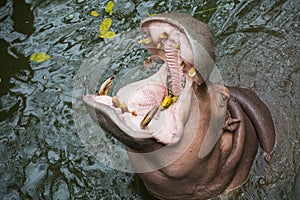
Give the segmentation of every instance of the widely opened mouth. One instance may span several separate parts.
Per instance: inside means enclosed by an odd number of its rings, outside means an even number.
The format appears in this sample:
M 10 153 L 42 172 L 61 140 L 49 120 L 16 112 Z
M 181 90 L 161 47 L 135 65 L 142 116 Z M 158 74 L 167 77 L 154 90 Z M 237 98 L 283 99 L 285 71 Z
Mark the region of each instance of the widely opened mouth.
M 85 103 L 97 109 L 112 121 L 108 126 L 117 126 L 125 133 L 137 138 L 153 138 L 158 142 L 171 145 L 176 143 L 181 139 L 184 129 L 185 124 L 189 116 L 193 91 L 192 84 L 199 81 L 199 77 L 194 66 L 193 50 L 185 34 L 175 26 L 161 21 L 151 21 L 142 26 L 143 39 L 137 42 L 143 43 L 152 54 L 150 58 L 145 61 L 146 68 L 148 64 L 161 60 L 165 62 L 155 74 L 143 80 L 129 84 L 123 87 L 117 92 L 116 96 L 108 96 L 108 92 L 114 80 L 114 76 L 108 78 L 100 87 L 98 94 L 94 95 L 87 95 L 83 98 Z

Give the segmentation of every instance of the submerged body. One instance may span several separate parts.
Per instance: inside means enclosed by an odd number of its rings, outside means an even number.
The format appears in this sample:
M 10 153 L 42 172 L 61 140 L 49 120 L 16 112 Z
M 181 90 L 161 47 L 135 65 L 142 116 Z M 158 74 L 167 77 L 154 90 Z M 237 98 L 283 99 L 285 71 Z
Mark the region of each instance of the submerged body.
M 149 192 L 161 199 L 203 199 L 212 197 L 239 186 L 247 180 L 249 170 L 256 155 L 259 141 L 262 148 L 269 156 L 272 152 L 275 141 L 274 125 L 269 110 L 251 90 L 237 88 L 229 88 L 217 83 L 211 83 L 208 79 L 214 65 L 214 57 L 212 39 L 212 33 L 208 26 L 198 21 L 186 14 L 164 14 L 148 18 L 142 24 L 141 29 L 145 35 L 142 41 L 153 55 L 150 59 L 159 58 L 165 62 L 158 72 L 149 78 L 125 86 L 118 92 L 116 97 L 88 95 L 84 97 L 84 101 L 88 107 L 93 118 L 106 130 L 119 140 L 126 145 L 129 156 L 136 171 L 142 179 Z M 125 111 L 115 104 L 116 98 L 129 109 Z

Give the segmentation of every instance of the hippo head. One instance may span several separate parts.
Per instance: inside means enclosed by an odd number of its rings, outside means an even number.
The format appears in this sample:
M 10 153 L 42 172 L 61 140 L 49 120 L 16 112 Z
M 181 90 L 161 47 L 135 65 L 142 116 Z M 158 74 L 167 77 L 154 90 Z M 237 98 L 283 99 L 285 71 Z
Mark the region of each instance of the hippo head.
M 158 60 L 162 60 L 163 64 L 157 72 L 148 78 L 127 85 L 120 89 L 113 98 L 107 95 L 114 77 L 107 79 L 101 86 L 98 95 L 86 95 L 83 99 L 92 117 L 101 127 L 120 141 L 125 144 L 129 156 L 134 166 L 150 192 L 160 198 L 208 198 L 240 185 L 245 181 L 257 151 L 257 138 L 269 129 L 273 131 L 268 110 L 255 94 L 248 91 L 233 88 L 233 94 L 226 86 L 209 82 L 209 77 L 214 67 L 213 34 L 208 26 L 187 14 L 160 14 L 145 19 L 140 26 L 143 38 L 141 41 L 153 55 L 145 61 L 145 67 Z M 274 140 L 269 142 L 263 142 L 262 147 L 270 154 L 274 144 Z M 257 119 L 266 119 L 264 125 L 269 124 L 267 127 L 260 124 Z M 274 134 L 269 132 L 267 137 L 274 138 Z M 241 107 L 239 101 L 243 102 Z
M 131 143 L 137 139 L 145 152 L 146 150 L 144 142 L 153 144 L 153 142 L 165 145 L 171 145 L 175 144 L 182 138 L 187 120 L 198 120 L 197 117 L 190 118 L 190 109 L 198 109 L 195 91 L 198 92 L 197 87 L 204 83 L 208 78 L 214 66 L 213 34 L 207 25 L 193 18 L 187 14 L 163 14 L 148 18 L 142 22 L 141 27 L 143 38 L 141 41 L 153 55 L 144 63 L 159 61 L 161 59 L 164 63 L 157 73 L 146 79 L 127 85 L 120 89 L 115 97 L 106 96 L 107 91 L 99 95 L 88 95 L 84 97 L 84 102 L 92 108 L 96 108 L 98 115 L 96 120 L 105 121 L 110 121 L 104 125 L 108 131 L 113 133 L 115 129 L 130 137 Z M 212 95 L 223 96 L 225 102 L 229 95 L 225 87 L 222 92 L 219 85 L 219 89 Z M 103 91 L 111 86 L 112 76 L 102 86 Z M 220 116 L 225 119 L 226 106 L 222 110 Z M 156 145 L 152 145 L 150 149 L 152 151 Z M 197 122 L 192 126 L 198 126 Z M 132 148 L 138 148 L 135 144 Z

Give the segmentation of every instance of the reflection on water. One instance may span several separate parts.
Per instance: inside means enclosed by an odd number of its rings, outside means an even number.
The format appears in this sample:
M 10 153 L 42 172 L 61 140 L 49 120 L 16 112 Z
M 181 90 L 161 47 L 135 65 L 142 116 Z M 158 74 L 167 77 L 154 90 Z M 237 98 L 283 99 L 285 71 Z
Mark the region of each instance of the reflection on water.
M 66 199 L 70 198 L 107 199 L 141 199 L 132 175 L 105 167 L 87 151 L 77 135 L 72 115 L 72 96 L 73 78 L 86 55 L 99 45 L 106 47 L 110 42 L 98 38 L 98 26 L 104 16 L 108 16 L 104 11 L 105 1 L 64 0 L 57 2 L 41 0 L 37 1 L 28 1 L 15 5 L 17 1 L 7 0 L 5 4 L 1 1 L 0 16 L 0 51 L 1 55 L 0 122 L 1 129 L 0 140 L 0 196 L 4 199 Z M 267 163 L 261 150 L 258 155 L 250 174 L 249 181 L 240 189 L 219 198 L 224 199 L 230 197 L 236 199 L 295 199 L 300 190 L 296 175 L 299 171 L 299 112 L 300 108 L 299 83 L 300 78 L 298 57 L 299 49 L 299 19 L 300 7 L 297 1 L 245 1 L 229 1 L 228 7 L 211 12 L 195 15 L 196 18 L 209 23 L 216 33 L 216 46 L 217 64 L 222 72 L 223 78 L 228 85 L 237 85 L 252 88 L 264 100 L 271 110 L 275 121 L 277 140 L 275 156 L 271 163 Z M 225 4 L 220 2 L 198 1 L 189 2 L 173 1 L 121 1 L 116 1 L 117 7 L 113 19 L 112 29 L 118 33 L 137 28 L 141 20 L 149 14 L 161 12 L 187 12 L 192 13 Z M 39 51 L 49 53 L 53 57 L 44 63 L 31 63 L 28 59 L 29 55 Z M 126 67 L 126 63 L 116 63 L 112 72 L 117 73 Z M 101 17 L 95 18 L 90 15 L 91 10 L 99 11 Z

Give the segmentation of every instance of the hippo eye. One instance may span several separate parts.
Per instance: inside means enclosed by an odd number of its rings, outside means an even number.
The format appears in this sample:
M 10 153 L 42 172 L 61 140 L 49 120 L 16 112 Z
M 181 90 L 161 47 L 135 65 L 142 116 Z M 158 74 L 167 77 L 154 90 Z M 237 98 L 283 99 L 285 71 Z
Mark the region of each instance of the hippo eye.
M 221 92 L 221 97 L 223 101 L 226 101 L 227 100 L 227 96 L 222 93 Z
M 226 105 L 226 101 L 227 103 L 228 97 L 226 95 L 221 92 L 220 91 L 220 95 L 219 106 L 221 107 L 225 107 Z

